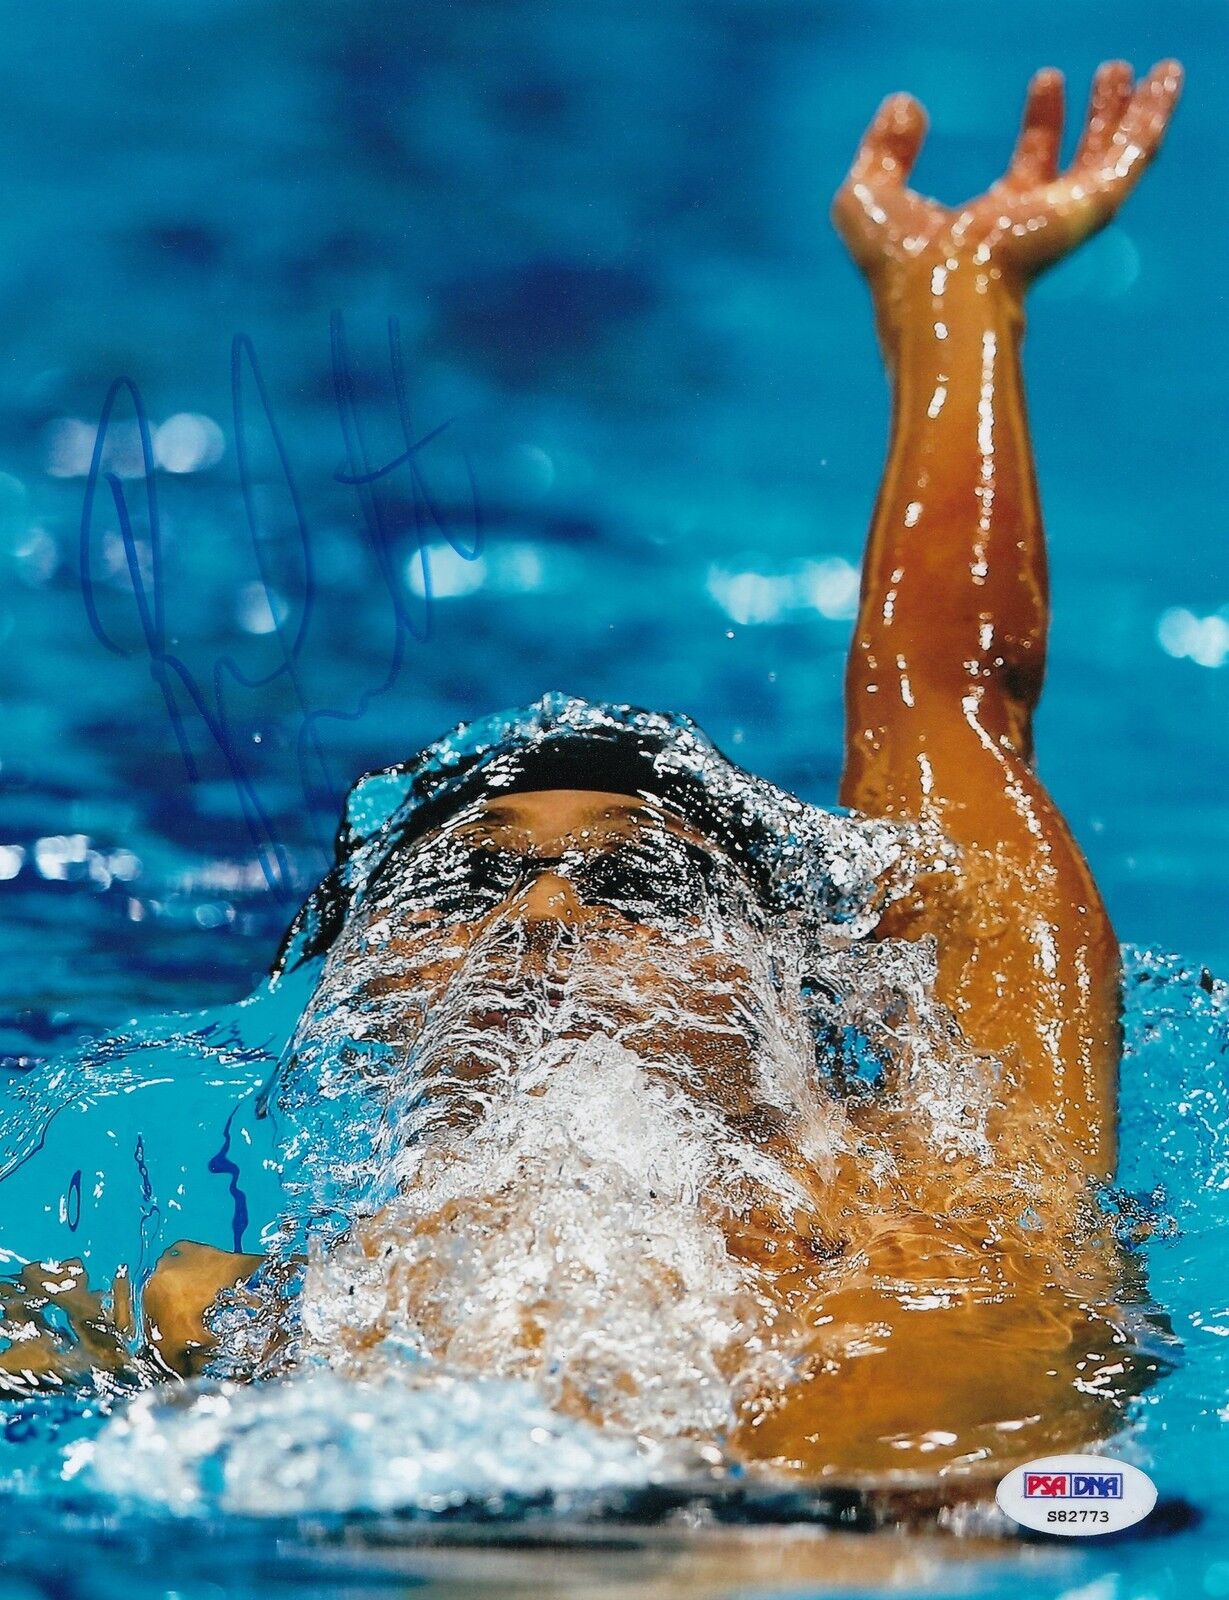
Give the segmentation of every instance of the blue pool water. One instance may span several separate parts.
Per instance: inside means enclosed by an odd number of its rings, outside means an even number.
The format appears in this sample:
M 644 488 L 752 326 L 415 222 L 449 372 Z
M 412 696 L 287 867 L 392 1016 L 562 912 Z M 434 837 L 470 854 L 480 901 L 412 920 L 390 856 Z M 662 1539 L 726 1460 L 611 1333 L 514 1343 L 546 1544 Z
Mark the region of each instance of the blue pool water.
M 420 1541 L 442 1517 L 445 1533 L 553 1542 L 583 1558 L 586 1539 L 625 1540 L 621 1582 L 643 1582 L 631 1554 L 689 1568 L 688 1536 L 802 1518 L 831 1528 L 832 1505 L 797 1490 L 778 1498 L 680 1457 L 650 1456 L 550 1410 L 526 1384 L 450 1379 L 419 1388 L 401 1372 L 351 1383 L 310 1366 L 299 1378 L 228 1392 L 211 1385 L 195 1403 L 148 1388 L 134 1407 L 122 1388 L 8 1400 L 0 1465 L 7 1506 L 0 1556 L 20 1595 L 69 1583 L 57 1525 L 73 1529 L 75 1566 L 86 1551 L 96 1574 L 83 1592 L 106 1593 L 135 1565 L 151 1594 L 220 1582 L 238 1594 L 259 1581 L 300 1589 L 329 1581 L 338 1563 L 363 1587 L 433 1580 Z M 0 1180 L 7 1232 L 30 1254 L 61 1260 L 83 1248 L 96 1286 L 126 1260 L 137 1280 L 169 1244 L 186 1237 L 228 1248 L 275 1249 L 295 1205 L 314 1201 L 313 1148 L 343 1149 L 360 1104 L 277 1104 L 264 1116 L 270 1082 L 317 974 L 312 966 L 237 1006 L 142 1023 L 15 1080 L 9 1129 L 18 1164 Z M 1136 1407 L 1116 1447 L 1152 1473 L 1163 1499 L 1150 1537 L 1091 1548 L 1011 1551 L 1000 1543 L 970 1557 L 951 1530 L 922 1564 L 927 1592 L 1017 1593 L 1022 1561 L 1037 1595 L 1105 1594 L 1183 1596 L 1198 1582 L 1211 1594 L 1229 1563 L 1229 1486 L 1219 1464 L 1229 1366 L 1223 1299 L 1223 1234 L 1229 1223 L 1225 1064 L 1229 1051 L 1229 995 L 1224 984 L 1155 951 L 1127 952 L 1121 1173 L 1109 1200 L 1143 1244 L 1151 1293 L 1186 1346 L 1181 1361 Z M 581 1566 L 510 1575 L 584 1594 L 603 1572 Z M 809 1568 L 817 1593 L 833 1563 L 823 1547 Z M 750 1593 L 727 1573 L 727 1584 L 695 1592 Z M 725 1556 L 736 1578 L 747 1551 Z
M 831 802 L 839 769 L 840 685 L 859 553 L 883 450 L 887 406 L 864 295 L 823 216 L 859 131 L 883 92 L 909 87 L 933 117 L 917 180 L 946 198 L 983 186 L 1002 167 L 1029 72 L 1047 61 L 1065 68 L 1076 103 L 1101 56 L 1182 57 L 1190 80 L 1168 149 L 1119 222 L 1034 294 L 1027 357 L 1056 605 L 1039 763 L 1086 851 L 1131 956 L 1121 1186 L 1174 1224 L 1147 1245 L 1151 1287 L 1186 1348 L 1186 1363 L 1141 1401 L 1136 1450 L 1168 1495 L 1200 1508 L 1198 1527 L 1103 1550 L 1028 1553 L 1035 1592 L 1122 1596 L 1229 1592 L 1229 1470 L 1220 1228 L 1225 1219 L 1224 998 L 1199 975 L 1226 975 L 1229 580 L 1223 538 L 1224 229 L 1208 191 L 1226 167 L 1227 31 L 1218 5 L 925 6 L 912 0 L 548 5 L 136 3 L 123 9 L 32 8 L 9 20 L 0 278 L 10 312 L 0 395 L 0 1047 L 17 1127 L 23 1088 L 81 1058 L 171 1083 L 122 1097 L 124 1140 L 156 1127 L 160 1194 L 174 1193 L 177 1166 L 206 1162 L 192 1226 L 229 1247 L 238 1229 L 229 1107 L 256 1086 L 295 1018 L 295 992 L 232 1009 L 260 985 L 287 920 L 324 867 L 343 792 L 358 771 L 401 759 L 456 721 L 557 688 L 688 712 L 738 761 L 813 802 Z M 230 1543 L 166 1535 L 149 1512 L 110 1522 L 40 1500 L 40 1475 L 67 1423 L 17 1417 L 4 1447 L 6 1483 L 34 1482 L 0 1542 L 15 1592 L 110 1593 L 136 1565 L 151 1594 L 278 1583 L 297 1593 L 385 1576 L 333 1529 L 323 1547 L 228 1522 Z M 123 376 L 141 392 L 158 472 L 151 528 L 131 388 L 118 394 L 105 460 L 128 487 L 144 629 L 114 502 L 101 490 L 81 539 L 90 446 L 109 385 Z M 941 1558 L 926 1580 L 959 1593 L 1019 1588 L 1013 1560 L 972 1567 Z M 274 1207 L 278 1173 L 243 1161 L 249 1232 Z M 379 510 L 361 477 L 405 452 L 397 372 L 414 441 L 449 425 L 382 480 Z M 29 1253 L 37 1218 L 5 1199 L 0 1246 Z M 54 1518 L 68 1518 L 91 1563 L 69 1575 Z M 148 1214 L 146 1249 L 192 1233 L 181 1218 Z M 154 681 L 153 636 L 181 666 Z M 198 1024 L 147 1020 L 211 1008 Z M 59 1165 L 77 1171 L 67 1122 Z

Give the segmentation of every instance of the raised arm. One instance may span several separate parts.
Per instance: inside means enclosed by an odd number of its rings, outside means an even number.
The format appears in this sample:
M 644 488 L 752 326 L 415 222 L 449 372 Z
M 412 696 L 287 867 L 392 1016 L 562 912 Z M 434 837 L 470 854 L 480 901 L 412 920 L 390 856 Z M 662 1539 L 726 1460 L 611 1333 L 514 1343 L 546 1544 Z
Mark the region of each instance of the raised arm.
M 1023 294 L 1034 277 L 1110 220 L 1156 153 L 1180 87 L 1180 68 L 1166 61 L 1135 86 L 1129 68 L 1114 62 L 1100 68 L 1077 154 L 1065 172 L 1058 169 L 1063 116 L 1062 76 L 1048 69 L 1033 79 L 1017 146 L 1005 176 L 975 201 L 948 209 L 906 187 L 926 126 L 922 106 L 905 94 L 885 101 L 833 206 L 835 223 L 869 282 L 893 397 L 891 441 L 864 564 L 861 605 L 848 666 L 843 803 L 877 815 L 932 818 L 965 850 L 964 869 L 945 896 L 924 893 L 895 911 L 884 932 L 938 935 L 941 991 L 974 1044 L 1003 1058 L 1014 1081 L 1013 1105 L 1027 1116 L 1045 1116 L 1091 1173 L 1112 1170 L 1118 1033 L 1118 948 L 1100 897 L 1066 825 L 1032 771 L 1032 715 L 1042 686 L 1048 606 L 1044 540 L 1020 369 Z

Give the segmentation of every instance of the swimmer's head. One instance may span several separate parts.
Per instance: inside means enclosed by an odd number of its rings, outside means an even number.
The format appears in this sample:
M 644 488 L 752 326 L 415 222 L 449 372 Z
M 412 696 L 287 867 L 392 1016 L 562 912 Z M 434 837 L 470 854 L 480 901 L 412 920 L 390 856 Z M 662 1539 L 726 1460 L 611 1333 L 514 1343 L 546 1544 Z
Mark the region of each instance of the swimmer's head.
M 485 924 L 500 917 L 516 917 L 529 924 L 553 921 L 577 931 L 597 923 L 682 929 L 723 914 L 754 923 L 764 908 L 754 879 L 726 849 L 654 798 L 598 790 L 554 789 L 482 797 L 435 829 L 399 849 L 374 876 L 368 892 L 378 894 L 381 883 L 394 873 L 402 885 L 399 922 L 403 925 Z
M 400 843 L 370 876 L 329 953 L 324 989 L 366 1005 L 369 1025 L 411 1047 L 419 1060 L 432 1049 L 420 1036 L 445 1031 L 473 1054 L 476 1037 L 500 1031 L 538 1045 L 553 1037 L 617 1036 L 627 1025 L 640 1029 L 651 1022 L 660 1052 L 662 1017 L 713 1013 L 713 995 L 728 1003 L 773 917 L 752 878 L 722 846 L 655 799 L 613 792 L 566 789 L 479 797 L 426 832 Z
M 877 922 L 883 876 L 901 855 L 901 831 L 887 822 L 840 817 L 820 810 L 730 762 L 689 718 L 549 694 L 533 706 L 462 725 L 402 764 L 368 773 L 355 784 L 347 799 L 337 838 L 337 864 L 307 900 L 288 932 L 273 969 L 279 974 L 329 950 L 374 879 L 395 858 L 405 861 L 415 845 L 466 817 L 533 794 L 579 794 L 611 798 L 655 814 L 676 838 L 681 827 L 697 850 L 734 864 L 762 905 L 775 912 L 794 911 L 858 935 Z M 538 823 L 562 804 L 554 801 L 530 806 Z M 617 819 L 592 813 L 585 827 L 611 829 Z M 644 853 L 628 837 L 623 859 L 631 863 Z
M 548 854 L 552 828 L 557 842 L 566 834 L 570 851 L 586 853 L 605 834 L 631 845 L 647 809 L 676 837 L 685 832 L 694 850 L 714 850 L 736 861 L 761 898 L 771 898 L 773 843 L 810 808 L 730 764 L 688 720 L 620 707 L 603 707 L 553 694 L 530 708 L 458 728 L 405 764 L 366 774 L 349 794 L 337 840 L 337 865 L 309 898 L 287 934 L 274 971 L 286 970 L 328 950 L 376 877 L 411 855 L 425 860 L 417 844 L 491 817 L 493 826 L 519 833 L 529 848 Z
M 797 1208 L 817 1167 L 814 1130 L 820 1123 L 811 1023 L 803 999 L 802 946 L 734 854 L 655 797 L 600 790 L 555 789 L 484 795 L 388 851 L 348 910 L 295 1039 L 295 1056 L 322 1062 L 321 1081 L 358 1076 L 398 1102 L 383 1124 L 397 1149 L 460 1138 L 494 1113 L 566 1074 L 627 1070 L 651 1098 L 654 1083 L 697 1108 L 696 1161 L 728 1167 L 730 1183 L 761 1187 Z
M 559 1401 L 633 1429 L 726 1422 L 732 1396 L 774 1378 L 780 1358 L 743 1345 L 764 1311 L 757 1273 L 805 1270 L 829 1245 L 813 1191 L 830 1173 L 839 1110 L 822 1096 L 797 962 L 751 876 L 725 847 L 654 796 L 570 788 L 484 794 L 396 844 L 366 878 L 331 945 L 287 1062 L 288 1103 L 300 1092 L 341 1105 L 364 1131 L 336 1161 L 322 1147 L 313 1155 L 328 1171 L 331 1208 L 338 1168 L 363 1188 L 359 1210 L 380 1215 L 369 1237 L 343 1257 L 344 1315 L 353 1316 L 364 1262 L 377 1262 L 368 1309 L 412 1300 L 413 1337 L 427 1352 L 506 1376 L 558 1373 Z

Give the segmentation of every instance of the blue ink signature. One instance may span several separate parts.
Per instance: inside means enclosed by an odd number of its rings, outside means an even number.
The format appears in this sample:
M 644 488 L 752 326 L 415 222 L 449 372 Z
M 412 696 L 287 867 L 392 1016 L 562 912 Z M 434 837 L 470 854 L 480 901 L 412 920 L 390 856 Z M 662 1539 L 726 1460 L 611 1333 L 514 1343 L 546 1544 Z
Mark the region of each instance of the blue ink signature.
M 81 591 L 88 623 L 102 646 L 121 657 L 135 653 L 115 637 L 100 613 L 94 567 L 95 527 L 100 490 L 109 491 L 134 602 L 139 636 L 190 781 L 200 778 L 189 725 L 193 714 L 220 755 L 267 887 L 290 901 L 297 892 L 288 855 L 251 766 L 236 739 L 230 715 L 233 690 L 262 691 L 281 681 L 289 687 L 299 717 L 294 740 L 298 782 L 319 850 L 328 851 L 313 822 L 325 807 L 335 815 L 341 802 L 329 775 L 321 725 L 328 721 L 355 722 L 400 679 L 409 641 L 425 642 L 431 635 L 433 601 L 430 544 L 442 538 L 461 559 L 477 560 L 482 548 L 481 512 L 470 459 L 461 451 L 469 486 L 471 538 L 460 539 L 432 495 L 422 462 L 423 453 L 451 427 L 449 420 L 416 437 L 411 415 L 407 374 L 398 319 L 387 322 L 388 360 L 397 426 L 404 448 L 386 460 L 374 462 L 366 438 L 343 315 L 335 310 L 330 319 L 332 389 L 344 454 L 333 481 L 354 490 L 364 539 L 391 609 L 392 639 L 384 671 L 346 707 L 312 706 L 301 676 L 318 599 L 313 541 L 292 461 L 253 342 L 245 333 L 233 336 L 230 363 L 233 435 L 249 545 L 272 621 L 277 662 L 265 673 L 246 673 L 230 655 L 218 656 L 201 678 L 173 650 L 168 636 L 158 476 L 148 411 L 136 381 L 121 376 L 111 384 L 102 407 L 82 506 L 79 553 Z M 296 605 L 283 614 L 274 590 L 256 492 L 252 429 L 263 426 L 291 512 L 303 584 Z M 141 467 L 135 508 L 124 479 L 103 465 L 117 408 L 123 400 L 132 411 L 140 441 Z M 409 535 L 422 602 L 413 609 L 396 553 Z M 409 488 L 408 505 L 391 506 L 383 488 L 396 473 Z

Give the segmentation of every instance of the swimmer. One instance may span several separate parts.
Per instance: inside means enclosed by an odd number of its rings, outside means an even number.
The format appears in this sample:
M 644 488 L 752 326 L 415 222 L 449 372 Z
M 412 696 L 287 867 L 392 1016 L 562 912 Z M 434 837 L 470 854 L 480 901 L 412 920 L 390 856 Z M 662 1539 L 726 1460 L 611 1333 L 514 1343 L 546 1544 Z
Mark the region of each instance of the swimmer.
M 524 1121 L 551 1098 L 549 1071 L 523 1089 L 528 1032 L 538 1061 L 559 1063 L 617 1035 L 643 1105 L 668 1086 L 685 1135 L 711 1157 L 711 1187 L 746 1201 L 724 1215 L 724 1254 L 740 1268 L 757 1349 L 785 1351 L 789 1377 L 775 1384 L 759 1366 L 741 1388 L 729 1448 L 741 1460 L 843 1481 L 1003 1472 L 1007 1463 L 1107 1437 L 1157 1365 L 1132 1332 L 1129 1302 L 1143 1292 L 1087 1194 L 1114 1173 L 1120 979 L 1117 940 L 1084 858 L 1034 768 L 1032 720 L 1042 687 L 1048 613 L 1045 547 L 1020 369 L 1024 298 L 1031 281 L 1113 218 L 1158 150 L 1181 87 L 1179 66 L 1165 61 L 1137 83 L 1121 62 L 1100 67 L 1075 158 L 1060 172 L 1063 79 L 1052 69 L 1035 76 L 1007 173 L 977 200 L 946 208 L 907 187 L 926 125 L 919 103 L 893 95 L 870 124 L 832 215 L 868 283 L 893 395 L 891 442 L 868 543 L 847 677 L 843 805 L 943 846 L 884 897 L 872 938 L 908 956 L 935 950 L 934 992 L 955 1033 L 931 1025 L 935 1061 L 949 1060 L 958 1103 L 957 1058 L 994 1063 L 994 1095 L 983 1122 L 994 1162 L 952 1137 L 941 1160 L 920 1129 L 922 1098 L 827 1093 L 789 1057 L 799 984 L 777 899 L 735 808 L 635 726 L 577 724 L 520 755 L 421 790 L 377 860 L 362 822 L 348 816 L 346 856 L 294 924 L 281 965 L 322 954 L 325 967 L 296 1048 L 350 1008 L 382 1042 L 418 1054 L 410 1122 L 424 1154 L 400 1197 L 356 1221 L 331 1270 L 362 1272 L 393 1255 L 401 1275 L 382 1289 L 392 1321 L 412 1304 L 426 1345 L 530 1373 L 550 1335 L 550 1298 L 502 1307 L 498 1349 L 451 1319 L 445 1276 L 472 1249 L 476 1285 L 553 1180 L 537 1167 L 543 1124 Z M 165 1253 L 143 1294 L 147 1347 L 161 1371 L 185 1376 L 204 1370 L 216 1347 L 209 1309 L 259 1275 L 260 1260 L 184 1241 Z M 75 1311 L 92 1332 L 78 1365 L 122 1365 L 131 1307 L 117 1292 L 108 1335 L 103 1304 L 71 1262 L 49 1286 L 30 1268 L 4 1299 L 46 1325 Z M 504 1187 L 488 1193 L 463 1185 L 475 1133 L 509 1083 L 518 1083 Z M 688 1261 L 656 1243 L 652 1293 L 688 1292 Z M 11 1371 L 35 1371 L 45 1342 L 29 1338 L 0 1355 Z M 579 1383 L 560 1402 L 581 1414 L 612 1415 Z M 727 1375 L 735 1357 L 715 1344 L 685 1358 Z M 336 1335 L 357 1360 L 380 1328 Z M 569 998 L 583 974 L 588 987 L 583 1026 Z

